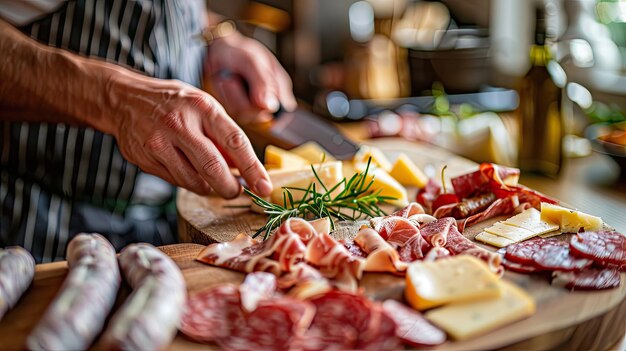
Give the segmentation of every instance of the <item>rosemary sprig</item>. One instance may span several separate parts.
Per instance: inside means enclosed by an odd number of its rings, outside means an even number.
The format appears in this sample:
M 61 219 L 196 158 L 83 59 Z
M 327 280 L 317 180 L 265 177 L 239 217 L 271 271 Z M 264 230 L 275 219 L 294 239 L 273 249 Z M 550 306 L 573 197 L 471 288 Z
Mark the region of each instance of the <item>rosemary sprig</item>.
M 254 238 L 264 232 L 264 240 L 268 238 L 271 232 L 289 218 L 296 217 L 311 219 L 329 217 L 331 221 L 331 228 L 335 229 L 332 219 L 345 220 L 355 220 L 365 217 L 373 217 L 387 215 L 379 206 L 397 198 L 381 195 L 381 190 L 375 191 L 371 189 L 374 182 L 372 178 L 368 183 L 367 179 L 371 161 L 370 157 L 364 172 L 355 174 L 349 179 L 345 178 L 333 186 L 329 187 L 323 182 L 314 166 L 310 165 L 316 181 L 310 183 L 307 188 L 293 187 L 283 187 L 283 205 L 274 204 L 245 189 L 246 193 L 251 196 L 253 202 L 264 210 L 269 217 L 265 225 L 256 231 Z M 295 200 L 292 192 L 299 192 L 303 194 L 300 200 Z M 339 188 L 343 189 L 334 195 Z

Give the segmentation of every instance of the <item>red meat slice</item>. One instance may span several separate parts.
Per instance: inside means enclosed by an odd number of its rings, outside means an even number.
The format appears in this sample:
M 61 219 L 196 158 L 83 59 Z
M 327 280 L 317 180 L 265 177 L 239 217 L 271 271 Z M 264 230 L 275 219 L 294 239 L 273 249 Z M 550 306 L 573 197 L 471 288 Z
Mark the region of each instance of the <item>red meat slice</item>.
M 435 346 L 443 343 L 446 339 L 446 334 L 442 331 L 431 324 L 418 312 L 394 300 L 386 300 L 382 306 L 386 315 L 390 317 L 396 324 L 396 328 L 395 333 L 397 337 L 405 343 L 413 347 L 426 347 Z
M 362 258 L 366 258 L 367 254 L 353 241 L 355 240 L 339 240 L 348 251 L 351 255 Z
M 230 285 L 224 285 L 206 290 L 189 297 L 186 310 L 181 319 L 180 331 L 186 336 L 191 339 L 200 342 L 212 342 L 230 335 L 232 326 L 231 322 L 240 317 L 242 313 L 240 306 L 240 296 L 237 287 Z
M 532 257 L 533 260 L 536 266 L 544 270 L 561 271 L 580 271 L 591 266 L 594 261 L 573 256 L 570 252 L 568 243 L 555 239 L 548 239 Z
M 609 269 L 600 270 L 596 269 L 587 269 L 580 272 L 555 272 L 552 284 L 557 285 L 564 286 L 569 289 L 576 290 L 599 290 L 615 288 L 619 286 L 621 281 L 620 272 L 615 270 Z
M 370 350 L 395 349 L 399 346 L 395 337 L 395 324 L 391 321 L 384 321 L 389 318 L 382 313 L 377 313 L 372 302 L 362 296 L 334 290 L 310 300 L 316 306 L 316 313 L 311 326 L 302 340 L 302 350 L 325 350 L 329 349 L 338 350 L 353 350 L 366 349 Z
M 505 268 L 507 270 L 514 272 L 526 274 L 530 274 L 539 272 L 543 271 L 541 269 L 533 265 L 519 263 L 508 260 L 506 258 L 502 260 L 502 264 Z
M 534 265 L 533 255 L 545 244 L 546 240 L 542 238 L 537 238 L 530 240 L 519 243 L 508 245 L 505 250 L 504 258 L 509 261 L 515 263 L 526 265 Z
M 573 236 L 570 242 L 570 246 L 572 253 L 578 256 L 594 260 L 600 263 L 616 265 L 619 266 L 626 265 L 626 236 L 615 231 L 600 231 L 596 232 L 583 232 Z

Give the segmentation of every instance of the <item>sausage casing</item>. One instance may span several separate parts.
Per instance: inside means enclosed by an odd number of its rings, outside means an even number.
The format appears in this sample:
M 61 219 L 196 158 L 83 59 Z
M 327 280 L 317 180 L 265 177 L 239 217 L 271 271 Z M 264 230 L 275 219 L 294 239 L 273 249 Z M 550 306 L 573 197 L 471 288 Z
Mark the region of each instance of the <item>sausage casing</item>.
M 0 249 L 0 320 L 9 309 L 13 308 L 19 299 L 29 286 L 33 280 L 35 268 L 35 262 L 31 254 L 26 250 L 17 246 Z

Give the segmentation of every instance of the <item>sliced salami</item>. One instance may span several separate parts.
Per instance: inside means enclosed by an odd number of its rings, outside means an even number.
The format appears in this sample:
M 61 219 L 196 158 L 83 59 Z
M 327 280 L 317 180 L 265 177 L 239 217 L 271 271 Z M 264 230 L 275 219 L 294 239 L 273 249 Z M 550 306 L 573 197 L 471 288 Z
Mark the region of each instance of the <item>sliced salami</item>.
M 620 285 L 621 279 L 619 271 L 608 269 L 601 270 L 595 269 L 587 269 L 580 272 L 554 272 L 552 284 L 555 285 L 564 286 L 569 289 L 576 290 L 599 290 L 615 288 Z
M 302 340 L 302 349 L 307 350 L 342 350 L 346 349 L 355 350 L 371 350 L 394 349 L 399 346 L 395 334 L 395 325 L 393 321 L 385 323 L 381 319 L 384 314 L 373 314 L 372 309 L 373 303 L 363 296 L 334 290 L 310 300 L 316 306 L 316 313 L 310 328 Z M 393 328 L 389 330 L 390 323 Z
M 413 309 L 409 308 L 403 304 L 394 300 L 386 300 L 382 305 L 386 315 L 392 319 L 396 325 L 395 335 L 404 343 L 413 347 L 429 347 L 441 344 L 446 341 L 446 334 L 442 331 L 431 324 L 418 312 Z
M 587 258 L 598 262 L 620 266 L 626 265 L 626 236 L 615 231 L 599 231 L 597 232 L 583 232 L 573 236 L 570 242 L 570 247 L 573 253 L 578 256 Z
M 502 264 L 505 268 L 506 270 L 514 272 L 526 274 L 530 274 L 534 273 L 541 272 L 542 270 L 536 266 L 528 264 L 524 264 L 515 262 L 508 260 L 506 258 L 502 260 Z
M 284 297 L 263 301 L 252 313 L 239 315 L 230 323 L 235 326 L 229 336 L 225 338 L 218 339 L 216 343 L 226 350 L 290 350 L 296 342 L 300 341 L 311 322 L 315 313 L 315 309 L 311 303 Z
M 230 335 L 232 327 L 232 322 L 242 317 L 242 311 L 240 305 L 240 296 L 237 287 L 232 285 L 223 285 L 200 292 L 188 298 L 186 310 L 181 319 L 180 331 L 187 337 L 198 342 L 212 342 Z
M 530 240 L 519 243 L 513 244 L 506 247 L 505 252 L 504 258 L 508 261 L 525 265 L 534 265 L 533 255 L 545 244 L 546 240 L 542 238 L 537 238 Z
M 541 247 L 540 249 L 533 254 L 532 258 L 536 266 L 544 270 L 561 271 L 580 271 L 591 266 L 594 261 L 573 256 L 570 252 L 568 243 L 555 239 L 548 239 Z

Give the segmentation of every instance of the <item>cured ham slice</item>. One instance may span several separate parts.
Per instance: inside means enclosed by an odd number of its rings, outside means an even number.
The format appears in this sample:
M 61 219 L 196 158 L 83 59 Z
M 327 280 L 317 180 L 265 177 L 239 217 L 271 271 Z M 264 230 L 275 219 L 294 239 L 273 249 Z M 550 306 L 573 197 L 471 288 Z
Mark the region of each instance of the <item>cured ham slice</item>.
M 355 240 L 340 240 L 339 242 L 343 244 L 346 249 L 354 256 L 356 257 L 365 258 L 367 257 L 367 253 L 364 252 L 354 241 Z
M 329 234 L 321 233 L 310 241 L 307 247 L 305 259 L 310 264 L 318 268 L 325 278 L 333 279 L 333 284 L 342 291 L 346 291 L 353 292 L 357 290 L 357 282 L 362 276 L 365 260 L 352 256 L 343 245 L 333 239 Z
M 502 256 L 501 255 L 476 246 L 472 241 L 463 236 L 455 226 L 450 226 L 445 247 L 453 255 L 463 254 L 475 256 L 486 262 L 492 271 L 499 274 L 503 273 L 503 269 L 501 265 Z
M 516 168 L 511 168 L 489 163 L 482 163 L 477 171 L 456 177 L 451 179 L 452 184 L 456 195 L 460 198 L 466 198 L 486 190 L 497 189 L 503 189 L 507 190 L 516 186 L 520 175 L 520 170 Z
M 300 346 L 304 350 L 395 350 L 400 348 L 399 340 L 395 336 L 396 325 L 394 321 L 385 314 L 380 306 L 370 301 L 363 296 L 334 290 L 312 299 L 311 302 L 316 306 L 316 313 L 310 328 L 306 333 Z
M 231 269 L 242 272 L 248 273 L 258 271 L 269 272 L 280 276 L 281 270 L 278 262 L 269 259 L 266 257 L 272 253 L 266 249 L 267 242 L 260 242 L 253 239 L 247 234 L 239 234 L 235 239 L 229 242 L 217 243 L 209 245 L 201 251 L 196 260 L 212 265 Z
M 396 336 L 401 339 L 404 343 L 414 347 L 432 347 L 446 342 L 446 334 L 441 330 L 431 324 L 417 311 L 395 300 L 386 300 L 382 306 L 385 312 L 396 324 Z
M 278 279 L 278 286 L 282 289 L 287 289 L 291 288 L 288 293 L 289 296 L 302 300 L 309 298 L 313 296 L 327 292 L 331 289 L 331 284 L 317 269 L 303 262 L 302 262 L 295 265 L 290 272 L 284 275 Z
M 502 215 L 509 215 L 513 214 L 520 204 L 519 200 L 517 196 L 509 196 L 511 197 L 502 198 L 495 201 L 491 204 L 488 208 L 481 212 L 459 221 L 458 226 L 459 231 L 463 232 L 464 228 L 466 228 L 475 224 L 494 217 Z
M 424 214 L 425 212 L 423 208 L 419 203 L 415 202 L 410 202 L 409 205 L 391 214 L 393 216 L 397 216 L 407 218 L 417 214 Z
M 387 216 L 370 218 L 370 223 L 373 229 L 380 233 L 383 224 L 388 223 L 387 219 L 394 217 L 400 217 L 409 219 L 412 218 L 412 221 L 416 222 L 415 224 L 419 226 L 418 222 L 419 223 L 428 222 L 435 218 L 426 214 L 422 206 L 419 203 L 413 202 L 407 206 Z
M 324 232 L 328 233 L 327 227 L 330 228 L 330 223 L 328 217 L 311 222 L 309 222 L 304 219 L 296 217 L 288 218 L 276 231 L 273 236 L 274 238 L 278 233 L 278 236 L 293 235 L 297 236 L 301 241 L 305 245 L 314 237 L 319 233 Z M 317 226 L 319 230 L 316 229 Z
M 454 218 L 449 217 L 445 217 L 433 222 L 429 223 L 423 226 L 420 230 L 422 236 L 431 246 L 436 247 L 442 247 L 446 245 L 447 241 L 447 237 L 451 227 L 456 226 L 456 222 Z
M 400 258 L 397 251 L 375 231 L 369 228 L 364 228 L 357 234 L 354 240 L 367 254 L 367 258 L 365 260 L 364 271 L 369 272 L 388 272 L 395 273 L 404 272 L 407 267 L 406 263 L 400 261 Z

